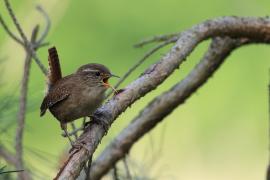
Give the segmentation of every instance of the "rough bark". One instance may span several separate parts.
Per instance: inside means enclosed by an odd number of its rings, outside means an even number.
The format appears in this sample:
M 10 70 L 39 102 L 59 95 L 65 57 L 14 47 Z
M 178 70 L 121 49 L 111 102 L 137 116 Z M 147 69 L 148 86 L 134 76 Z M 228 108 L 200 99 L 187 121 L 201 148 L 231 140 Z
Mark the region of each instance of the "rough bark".
M 210 38 L 220 36 L 222 37 L 227 36 L 234 38 L 239 38 L 243 37 L 252 39 L 263 42 L 270 40 L 270 20 L 268 17 L 264 18 L 253 18 L 247 17 L 243 18 L 237 17 L 223 17 L 212 20 L 206 21 L 182 33 L 173 48 L 158 62 L 154 64 L 144 72 L 141 76 L 126 87 L 124 92 L 120 93 L 109 101 L 95 112 L 96 117 L 109 125 L 111 125 L 118 116 L 137 100 L 155 88 L 160 84 L 177 68 L 178 68 L 185 59 L 201 41 Z M 79 174 L 87 160 L 94 152 L 106 132 L 101 125 L 93 124 L 86 129 L 86 130 L 78 139 L 78 141 L 83 142 L 88 149 L 88 151 L 84 149 L 84 148 L 72 153 L 67 161 L 60 170 L 55 179 L 75 179 Z
M 143 109 L 138 116 L 134 118 L 130 124 L 123 130 L 119 134 L 106 148 L 101 154 L 94 162 L 91 169 L 91 180 L 100 179 L 104 175 L 116 164 L 118 160 L 123 159 L 135 143 L 147 133 L 151 130 L 176 108 L 180 105 L 184 103 L 193 93 L 208 80 L 219 67 L 222 63 L 235 48 L 240 46 L 241 44 L 245 44 L 249 42 L 247 39 L 236 40 L 226 37 L 228 38 L 215 38 L 209 48 L 207 52 L 204 56 L 200 62 L 190 73 L 184 80 L 177 84 L 168 91 L 159 96 L 153 100 Z

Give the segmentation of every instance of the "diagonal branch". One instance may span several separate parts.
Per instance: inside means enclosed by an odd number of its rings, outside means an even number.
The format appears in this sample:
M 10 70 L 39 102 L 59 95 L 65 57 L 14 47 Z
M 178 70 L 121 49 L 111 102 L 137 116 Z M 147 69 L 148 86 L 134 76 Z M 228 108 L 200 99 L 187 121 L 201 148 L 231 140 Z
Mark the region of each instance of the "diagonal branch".
M 172 39 L 176 38 L 177 40 L 180 35 L 180 33 L 171 33 L 173 34 L 168 34 L 155 36 L 144 40 L 134 45 L 134 47 L 139 48 L 151 43 L 158 42 L 162 42 L 167 41 L 171 39 Z
M 3 28 L 10 37 L 18 43 L 22 45 L 23 46 L 24 46 L 24 42 L 21 41 L 8 27 L 3 18 L 1 14 L 0 15 L 0 23 L 3 27 Z
M 41 70 L 44 75 L 48 74 L 47 73 L 47 70 L 43 64 L 42 64 L 35 51 L 35 49 L 33 45 L 28 41 L 26 36 L 21 27 L 13 11 L 9 2 L 9 0 L 4 0 L 5 4 L 6 7 L 12 20 L 20 35 L 24 43 L 24 46 L 27 52 L 31 53 L 31 56 L 35 61 Z
M 201 41 L 212 37 L 221 36 L 228 36 L 236 38 L 239 37 L 245 37 L 255 39 L 264 42 L 270 40 L 270 18 L 255 18 L 247 17 L 243 18 L 239 17 L 224 17 L 206 21 L 182 33 L 175 45 L 168 54 L 164 56 L 161 60 L 146 70 L 141 76 L 126 87 L 124 92 L 120 93 L 96 111 L 94 115 L 101 121 L 110 125 L 114 122 L 114 120 L 132 104 L 137 100 L 155 88 L 165 80 L 176 69 L 183 63 L 185 59 Z M 78 142 L 84 142 L 86 147 L 88 148 L 88 151 L 84 148 L 72 153 L 67 161 L 61 169 L 55 179 L 75 179 L 79 174 L 84 165 L 88 159 L 95 151 L 102 138 L 106 133 L 101 125 L 91 124 L 78 139 Z
M 123 81 L 127 79 L 130 74 L 134 71 L 148 58 L 160 49 L 172 43 L 177 41 L 177 39 L 173 38 L 171 39 L 169 39 L 153 48 L 148 52 L 135 64 L 121 77 L 114 87 L 116 89 L 118 88 Z M 112 91 L 109 93 L 108 93 L 107 97 L 108 97 L 114 92 Z
M 240 44 L 247 43 L 246 40 L 235 40 L 228 38 L 215 38 L 209 48 L 207 52 L 200 62 L 190 73 L 184 80 L 177 84 L 168 91 L 159 96 L 150 102 L 137 117 L 133 119 L 131 123 L 123 130 L 119 134 L 102 153 L 96 160 L 93 164 L 91 170 L 91 180 L 100 179 L 104 175 L 121 159 L 125 158 L 126 155 L 135 143 L 147 133 L 150 131 L 177 107 L 185 102 L 186 98 L 187 99 L 210 78 L 213 74 L 234 49 L 238 47 Z

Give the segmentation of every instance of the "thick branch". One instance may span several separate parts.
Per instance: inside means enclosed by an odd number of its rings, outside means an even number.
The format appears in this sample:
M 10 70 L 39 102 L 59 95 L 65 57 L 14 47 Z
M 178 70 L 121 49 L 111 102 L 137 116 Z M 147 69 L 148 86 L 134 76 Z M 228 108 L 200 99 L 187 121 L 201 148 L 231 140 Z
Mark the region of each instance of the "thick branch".
M 144 109 L 110 144 L 96 160 L 92 165 L 91 174 L 91 180 L 99 179 L 109 171 L 114 165 L 117 161 L 125 157 L 135 142 L 141 138 L 152 129 L 168 115 L 178 106 L 182 104 L 201 86 L 206 83 L 206 82 L 218 68 L 229 54 L 234 49 L 239 45 L 240 41 L 233 40 L 229 38 L 217 38 L 213 40 L 213 41 L 208 51 L 200 62 L 191 72 L 187 77 L 168 91 L 156 98 Z
M 160 49 L 172 43 L 177 41 L 177 39 L 173 38 L 174 39 L 169 39 L 165 41 L 153 48 L 148 52 L 135 64 L 130 68 L 129 69 L 119 80 L 114 87 L 116 89 L 118 88 L 123 81 L 127 79 L 130 74 L 134 71 L 148 58 Z M 108 93 L 107 97 L 108 97 L 114 92 L 112 91 L 109 93 Z
M 200 42 L 211 37 L 220 36 L 243 37 L 253 38 L 262 41 L 268 41 L 270 38 L 270 18 L 250 18 L 228 17 L 224 17 L 208 21 L 198 25 L 182 33 L 176 44 L 167 55 L 163 57 L 160 61 L 148 68 L 140 77 L 125 88 L 125 91 L 119 94 L 109 101 L 95 112 L 95 115 L 98 119 L 103 121 L 110 125 L 114 120 L 132 104 L 137 100 L 155 88 L 165 80 L 185 59 Z M 94 152 L 105 133 L 104 129 L 99 125 L 93 124 L 86 129 L 86 131 L 79 137 L 78 141 L 84 141 L 88 150 L 87 152 L 84 148 L 72 154 L 66 164 L 61 169 L 56 178 L 61 179 L 76 179 L 87 160 Z

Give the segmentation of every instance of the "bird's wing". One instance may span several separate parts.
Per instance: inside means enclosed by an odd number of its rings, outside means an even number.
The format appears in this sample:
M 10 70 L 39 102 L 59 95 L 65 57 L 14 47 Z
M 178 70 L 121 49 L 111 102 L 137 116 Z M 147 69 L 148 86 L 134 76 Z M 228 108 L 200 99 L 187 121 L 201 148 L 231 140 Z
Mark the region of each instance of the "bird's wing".
M 67 99 L 70 94 L 70 91 L 66 88 L 62 86 L 58 87 L 54 87 L 56 88 L 54 89 L 48 93 L 48 95 L 44 98 L 42 103 L 40 107 L 40 116 L 43 116 L 45 114 L 47 109 L 66 99 Z

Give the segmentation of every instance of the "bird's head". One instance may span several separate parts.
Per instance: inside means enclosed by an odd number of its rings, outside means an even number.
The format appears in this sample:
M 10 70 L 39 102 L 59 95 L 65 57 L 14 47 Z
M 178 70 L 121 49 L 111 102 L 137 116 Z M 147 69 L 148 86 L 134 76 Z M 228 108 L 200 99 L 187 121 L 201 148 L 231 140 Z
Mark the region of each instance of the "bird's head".
M 82 76 L 95 86 L 100 86 L 105 88 L 109 88 L 115 89 L 108 83 L 109 78 L 114 77 L 120 78 L 119 77 L 111 73 L 109 69 L 103 65 L 94 63 L 90 63 L 92 64 L 87 64 L 82 66 L 79 68 L 78 69 L 76 73 L 77 74 Z

